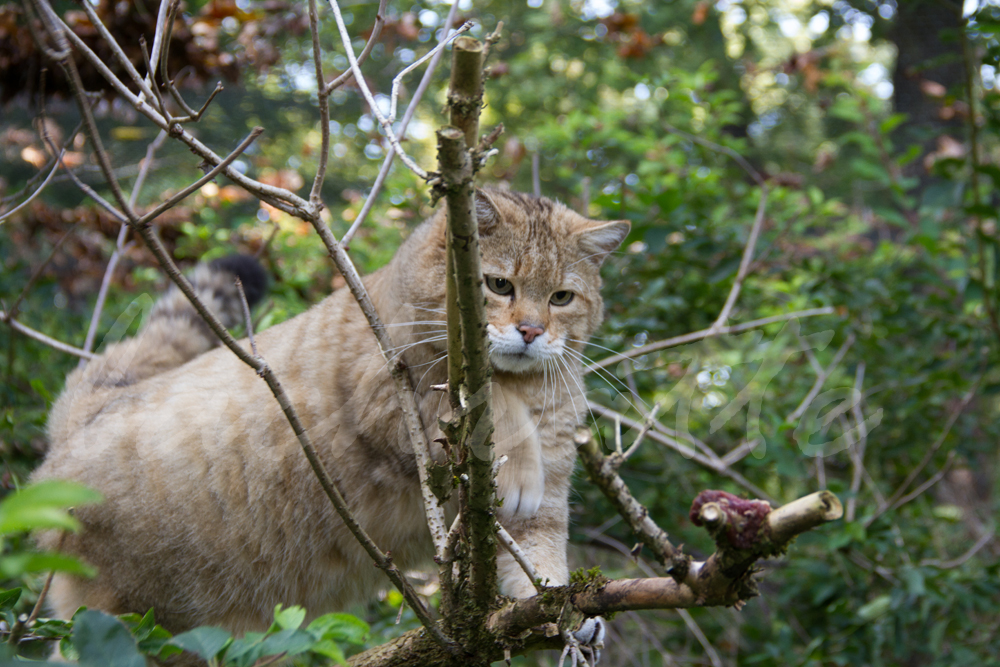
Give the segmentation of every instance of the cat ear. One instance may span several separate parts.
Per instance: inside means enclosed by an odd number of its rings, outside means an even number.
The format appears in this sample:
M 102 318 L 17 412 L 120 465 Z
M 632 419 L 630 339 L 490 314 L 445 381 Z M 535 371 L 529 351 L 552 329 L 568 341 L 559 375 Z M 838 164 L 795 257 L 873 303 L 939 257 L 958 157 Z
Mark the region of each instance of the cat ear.
M 480 235 L 488 235 L 500 221 L 500 216 L 496 204 L 487 191 L 477 188 L 475 198 L 475 207 L 478 227 Z
M 597 265 L 600 266 L 609 254 L 618 248 L 629 232 L 631 224 L 627 221 L 622 220 L 609 222 L 592 222 L 592 226 L 588 226 L 575 234 L 578 245 L 583 255 Z

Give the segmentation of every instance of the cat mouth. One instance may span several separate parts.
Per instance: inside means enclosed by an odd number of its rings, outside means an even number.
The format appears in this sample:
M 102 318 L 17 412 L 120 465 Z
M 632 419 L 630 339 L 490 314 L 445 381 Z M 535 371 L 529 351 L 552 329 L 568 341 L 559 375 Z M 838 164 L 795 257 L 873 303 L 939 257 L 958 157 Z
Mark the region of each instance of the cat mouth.
M 509 372 L 522 373 L 534 371 L 539 371 L 543 368 L 544 360 L 529 354 L 525 351 L 519 352 L 500 351 L 495 349 L 491 349 L 490 354 L 490 361 L 495 370 Z

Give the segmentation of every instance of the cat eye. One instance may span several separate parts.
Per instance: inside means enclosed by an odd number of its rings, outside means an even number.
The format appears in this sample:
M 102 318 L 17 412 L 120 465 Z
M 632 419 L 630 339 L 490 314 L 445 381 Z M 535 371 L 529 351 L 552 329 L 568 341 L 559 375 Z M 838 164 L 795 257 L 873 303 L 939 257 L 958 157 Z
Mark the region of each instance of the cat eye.
M 514 289 L 513 285 L 507 280 L 503 278 L 491 276 L 486 276 L 486 283 L 490 290 L 499 295 L 510 295 L 513 293 Z
M 562 306 L 569 304 L 572 300 L 574 296 L 573 292 L 566 290 L 562 290 L 554 293 L 550 299 L 550 301 L 553 305 Z

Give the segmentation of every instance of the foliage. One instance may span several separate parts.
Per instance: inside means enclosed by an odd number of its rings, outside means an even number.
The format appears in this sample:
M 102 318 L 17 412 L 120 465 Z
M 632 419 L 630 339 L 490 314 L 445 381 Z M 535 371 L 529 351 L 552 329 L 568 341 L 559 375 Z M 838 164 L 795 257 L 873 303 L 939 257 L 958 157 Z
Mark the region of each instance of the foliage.
M 597 217 L 629 219 L 634 231 L 605 272 L 607 319 L 589 355 L 595 359 L 712 325 L 727 298 L 763 190 L 732 155 L 743 156 L 768 185 L 762 237 L 730 324 L 828 305 L 837 314 L 716 338 L 639 356 L 587 376 L 591 398 L 640 422 L 654 404 L 660 405 L 661 434 L 725 459 L 728 466 L 781 503 L 824 486 L 857 505 L 852 518 L 800 539 L 789 557 L 768 565 L 761 596 L 742 610 L 691 610 L 705 643 L 668 612 L 620 616 L 612 625 L 608 664 L 640 663 L 660 655 L 706 662 L 710 648 L 725 662 L 756 664 L 996 664 L 1000 561 L 995 543 L 971 550 L 992 532 L 997 514 L 998 336 L 990 317 L 998 309 L 996 196 L 1000 191 L 1000 97 L 992 77 L 1000 63 L 1000 11 L 988 3 L 967 20 L 965 52 L 952 34 L 953 58 L 968 59 L 979 77 L 970 110 L 962 81 L 927 81 L 928 100 L 942 122 L 913 139 L 908 112 L 891 106 L 892 2 L 620 2 L 613 14 L 602 3 L 547 1 L 540 8 L 480 1 L 466 11 L 481 21 L 480 36 L 501 19 L 508 25 L 491 55 L 484 126 L 503 121 L 507 131 L 485 177 L 532 190 L 531 155 L 539 155 L 541 190 Z M 9 304 L 72 221 L 75 229 L 25 300 L 20 320 L 61 340 L 81 341 L 117 228 L 68 187 L 47 195 L 0 229 L 4 260 L 0 292 Z M 275 281 L 259 327 L 286 320 L 341 284 L 309 229 L 221 183 L 207 186 L 159 225 L 176 256 L 189 262 L 242 249 L 263 252 Z M 244 161 L 246 168 L 288 186 L 310 175 L 318 142 L 306 39 L 284 34 L 282 60 L 222 94 L 208 114 L 204 132 L 221 146 L 232 146 L 256 123 L 268 128 L 264 139 Z M 43 449 L 44 414 L 75 361 L 0 327 L 0 346 L 6 350 L 1 435 L 7 486 L 23 480 Z M 634 494 L 689 552 L 704 557 L 712 545 L 686 518 L 686 507 L 701 488 L 747 492 L 732 479 L 647 439 L 621 471 Z M 355 90 L 334 95 L 336 157 L 323 191 L 332 229 L 340 236 L 356 218 L 384 153 L 381 135 Z M 384 263 L 410 227 L 430 212 L 423 188 L 398 165 L 350 253 L 368 271 Z M 615 576 L 636 573 L 626 554 L 634 540 L 596 491 L 579 481 L 573 518 L 576 564 Z M 389 76 L 422 52 L 449 7 L 428 0 L 389 8 L 385 46 L 372 51 L 371 77 L 383 92 Z M 268 635 L 225 643 L 208 629 L 158 644 L 250 656 L 294 636 L 318 646 L 357 643 L 345 636 L 318 635 L 282 610 Z M 106 333 L 132 300 L 163 285 L 142 248 L 127 250 L 99 328 Z M 15 192 L 34 173 L 21 156 L 42 148 L 26 109 L 14 109 L 4 123 L 12 142 L 2 174 Z M 150 202 L 199 175 L 186 152 L 165 144 L 143 197 Z M 101 122 L 123 128 L 112 148 L 120 166 L 137 162 L 153 133 L 111 104 Z M 393 625 L 398 600 L 358 611 L 372 620 L 375 645 L 413 624 Z M 108 617 L 87 611 L 81 636 L 131 642 Z M 435 105 L 425 104 L 408 147 L 426 164 Z M 150 654 L 160 637 L 149 619 L 125 618 L 140 653 Z M 352 30 L 372 25 L 375 4 L 352 5 Z M 817 367 L 825 369 L 811 409 L 795 415 L 817 380 Z M 613 420 L 593 420 L 610 448 L 615 440 Z M 52 114 L 65 134 L 76 125 L 71 109 Z M 8 615 L 28 608 L 12 594 L 0 600 Z M 902 506 L 884 508 L 899 488 L 901 498 L 934 481 Z M 51 621 L 54 633 L 75 645 L 70 625 Z M 783 360 L 773 378 L 761 380 L 768 359 Z M 33 580 L 10 572 L 10 587 L 34 587 Z M 863 435 L 868 443 L 862 466 L 856 458 Z

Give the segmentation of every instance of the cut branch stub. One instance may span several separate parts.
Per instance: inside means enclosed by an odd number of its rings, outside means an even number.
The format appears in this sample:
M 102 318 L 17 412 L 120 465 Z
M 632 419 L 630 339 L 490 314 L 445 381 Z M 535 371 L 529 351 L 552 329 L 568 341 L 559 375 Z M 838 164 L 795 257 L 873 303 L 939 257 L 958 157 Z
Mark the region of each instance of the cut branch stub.
M 719 548 L 751 549 L 759 542 L 759 533 L 772 509 L 769 503 L 759 500 L 745 500 L 724 491 L 705 490 L 701 492 L 693 502 L 690 512 L 690 520 L 697 526 L 704 526 L 713 536 Z
M 448 99 L 451 125 L 461 130 L 464 134 L 466 147 L 472 149 L 478 145 L 479 118 L 483 95 L 482 73 L 484 49 L 482 43 L 473 38 L 463 36 L 455 39 L 453 54 L 453 69 Z

